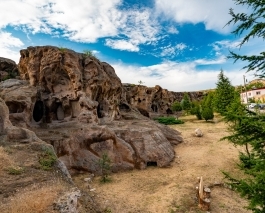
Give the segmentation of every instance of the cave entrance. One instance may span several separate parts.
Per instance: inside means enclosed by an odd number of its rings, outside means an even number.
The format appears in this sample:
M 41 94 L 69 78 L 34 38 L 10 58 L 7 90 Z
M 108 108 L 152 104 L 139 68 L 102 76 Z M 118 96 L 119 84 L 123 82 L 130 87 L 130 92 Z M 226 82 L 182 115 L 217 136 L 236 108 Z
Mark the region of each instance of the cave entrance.
M 168 108 L 166 111 L 167 114 L 173 114 L 173 111 L 172 110 Z
M 157 167 L 157 162 L 151 161 L 149 162 L 147 162 L 147 167 L 153 166 L 151 167 Z
M 153 104 L 152 103 L 151 109 L 152 107 L 153 112 L 158 112 L 158 108 L 157 105 Z
M 44 105 L 43 101 L 36 101 L 35 106 L 34 104 L 33 115 L 33 119 L 37 122 L 38 122 L 43 118 L 44 112 Z

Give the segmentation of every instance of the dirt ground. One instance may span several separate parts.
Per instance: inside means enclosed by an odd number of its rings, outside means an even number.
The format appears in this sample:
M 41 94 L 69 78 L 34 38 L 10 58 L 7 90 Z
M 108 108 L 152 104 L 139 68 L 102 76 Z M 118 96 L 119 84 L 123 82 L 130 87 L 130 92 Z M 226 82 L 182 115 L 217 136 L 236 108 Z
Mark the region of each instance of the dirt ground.
M 95 178 L 90 184 L 84 181 L 88 174 L 81 174 L 74 177 L 74 181 L 79 187 L 93 195 L 103 212 L 114 213 L 168 213 L 203 212 L 198 209 L 196 201 L 195 190 L 197 183 L 197 177 L 203 176 L 205 185 L 218 184 L 222 186 L 215 186 L 211 188 L 211 212 L 216 213 L 245 213 L 250 212 L 243 207 L 248 204 L 237 193 L 222 185 L 225 181 L 221 171 L 227 171 L 232 173 L 236 176 L 241 176 L 240 171 L 237 170 L 236 165 L 238 161 L 238 153 L 243 148 L 234 146 L 226 141 L 220 141 L 219 139 L 228 134 L 226 130 L 228 126 L 223 122 L 216 119 L 212 122 L 208 122 L 195 120 L 185 117 L 186 122 L 184 124 L 171 126 L 181 132 L 185 141 L 175 147 L 176 156 L 170 168 L 158 168 L 153 165 L 142 171 L 136 170 L 111 175 L 111 182 L 104 184 L 100 182 L 99 177 Z M 194 129 L 199 128 L 203 131 L 204 136 L 200 138 L 194 136 Z

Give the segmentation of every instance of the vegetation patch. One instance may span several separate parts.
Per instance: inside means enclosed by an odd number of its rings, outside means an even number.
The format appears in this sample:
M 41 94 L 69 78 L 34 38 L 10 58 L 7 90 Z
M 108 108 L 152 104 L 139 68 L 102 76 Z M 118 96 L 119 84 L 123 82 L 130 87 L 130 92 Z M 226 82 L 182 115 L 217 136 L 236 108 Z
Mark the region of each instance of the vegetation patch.
M 160 123 L 167 125 L 182 124 L 184 123 L 184 121 L 177 119 L 174 117 L 158 117 L 153 119 L 157 121 Z
M 19 166 L 12 166 L 7 168 L 8 174 L 13 175 L 19 175 L 23 173 L 24 172 L 24 168 Z
M 43 154 L 42 152 L 39 158 L 39 162 L 41 166 L 41 169 L 46 170 L 50 170 L 53 166 L 57 159 L 57 157 L 54 152 L 54 151 L 48 148 L 45 148 L 43 152 Z

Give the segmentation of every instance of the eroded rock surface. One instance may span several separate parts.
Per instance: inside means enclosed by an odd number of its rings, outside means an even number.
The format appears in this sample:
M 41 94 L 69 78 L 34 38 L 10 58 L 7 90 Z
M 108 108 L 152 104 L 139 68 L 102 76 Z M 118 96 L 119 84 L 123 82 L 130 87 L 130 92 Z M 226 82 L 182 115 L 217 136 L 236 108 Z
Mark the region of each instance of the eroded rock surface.
M 127 102 L 127 103 L 136 108 L 145 116 L 148 117 L 154 114 L 172 114 L 171 106 L 174 101 L 181 101 L 184 95 L 184 92 L 174 92 L 164 89 L 157 85 L 154 87 L 148 87 L 141 85 L 123 84 L 123 91 L 124 89 L 123 97 Z M 187 92 L 191 100 L 200 100 L 203 96 L 203 92 Z
M 13 78 L 18 75 L 18 71 L 17 64 L 12 60 L 6 58 L 0 57 L 0 81 L 1 81 L 7 78 L 12 78 L 13 76 Z
M 179 132 L 157 123 L 141 115 L 139 111 L 147 116 L 150 110 L 156 111 L 155 104 L 157 104 L 157 110 L 162 113 L 168 111 L 168 105 L 177 97 L 157 85 L 154 89 L 141 86 L 137 86 L 129 90 L 122 86 L 121 82 L 110 65 L 95 58 L 66 49 L 48 46 L 30 47 L 20 51 L 21 57 L 18 66 L 21 80 L 11 79 L 0 83 L 0 96 L 8 106 L 10 113 L 10 119 L 13 125 L 29 128 L 35 132 L 39 138 L 53 145 L 59 158 L 71 172 L 82 170 L 98 173 L 100 170 L 98 162 L 105 152 L 111 159 L 113 172 L 137 168 L 142 169 L 152 163 L 160 167 L 169 166 L 175 155 L 173 146 L 183 141 Z M 4 127 L 0 126 L 0 131 L 6 131 Z M 16 135 L 14 130 L 11 135 Z M 25 130 L 21 128 L 17 132 Z

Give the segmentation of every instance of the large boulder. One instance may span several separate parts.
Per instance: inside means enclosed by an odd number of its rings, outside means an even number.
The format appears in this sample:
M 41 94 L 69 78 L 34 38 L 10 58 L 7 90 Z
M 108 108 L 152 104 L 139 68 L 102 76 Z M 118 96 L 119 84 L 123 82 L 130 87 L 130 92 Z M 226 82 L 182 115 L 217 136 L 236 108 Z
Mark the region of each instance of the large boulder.
M 0 58 L 0 81 L 4 80 L 8 78 L 13 78 L 18 75 L 18 69 L 17 65 L 13 60 L 1 57 Z

